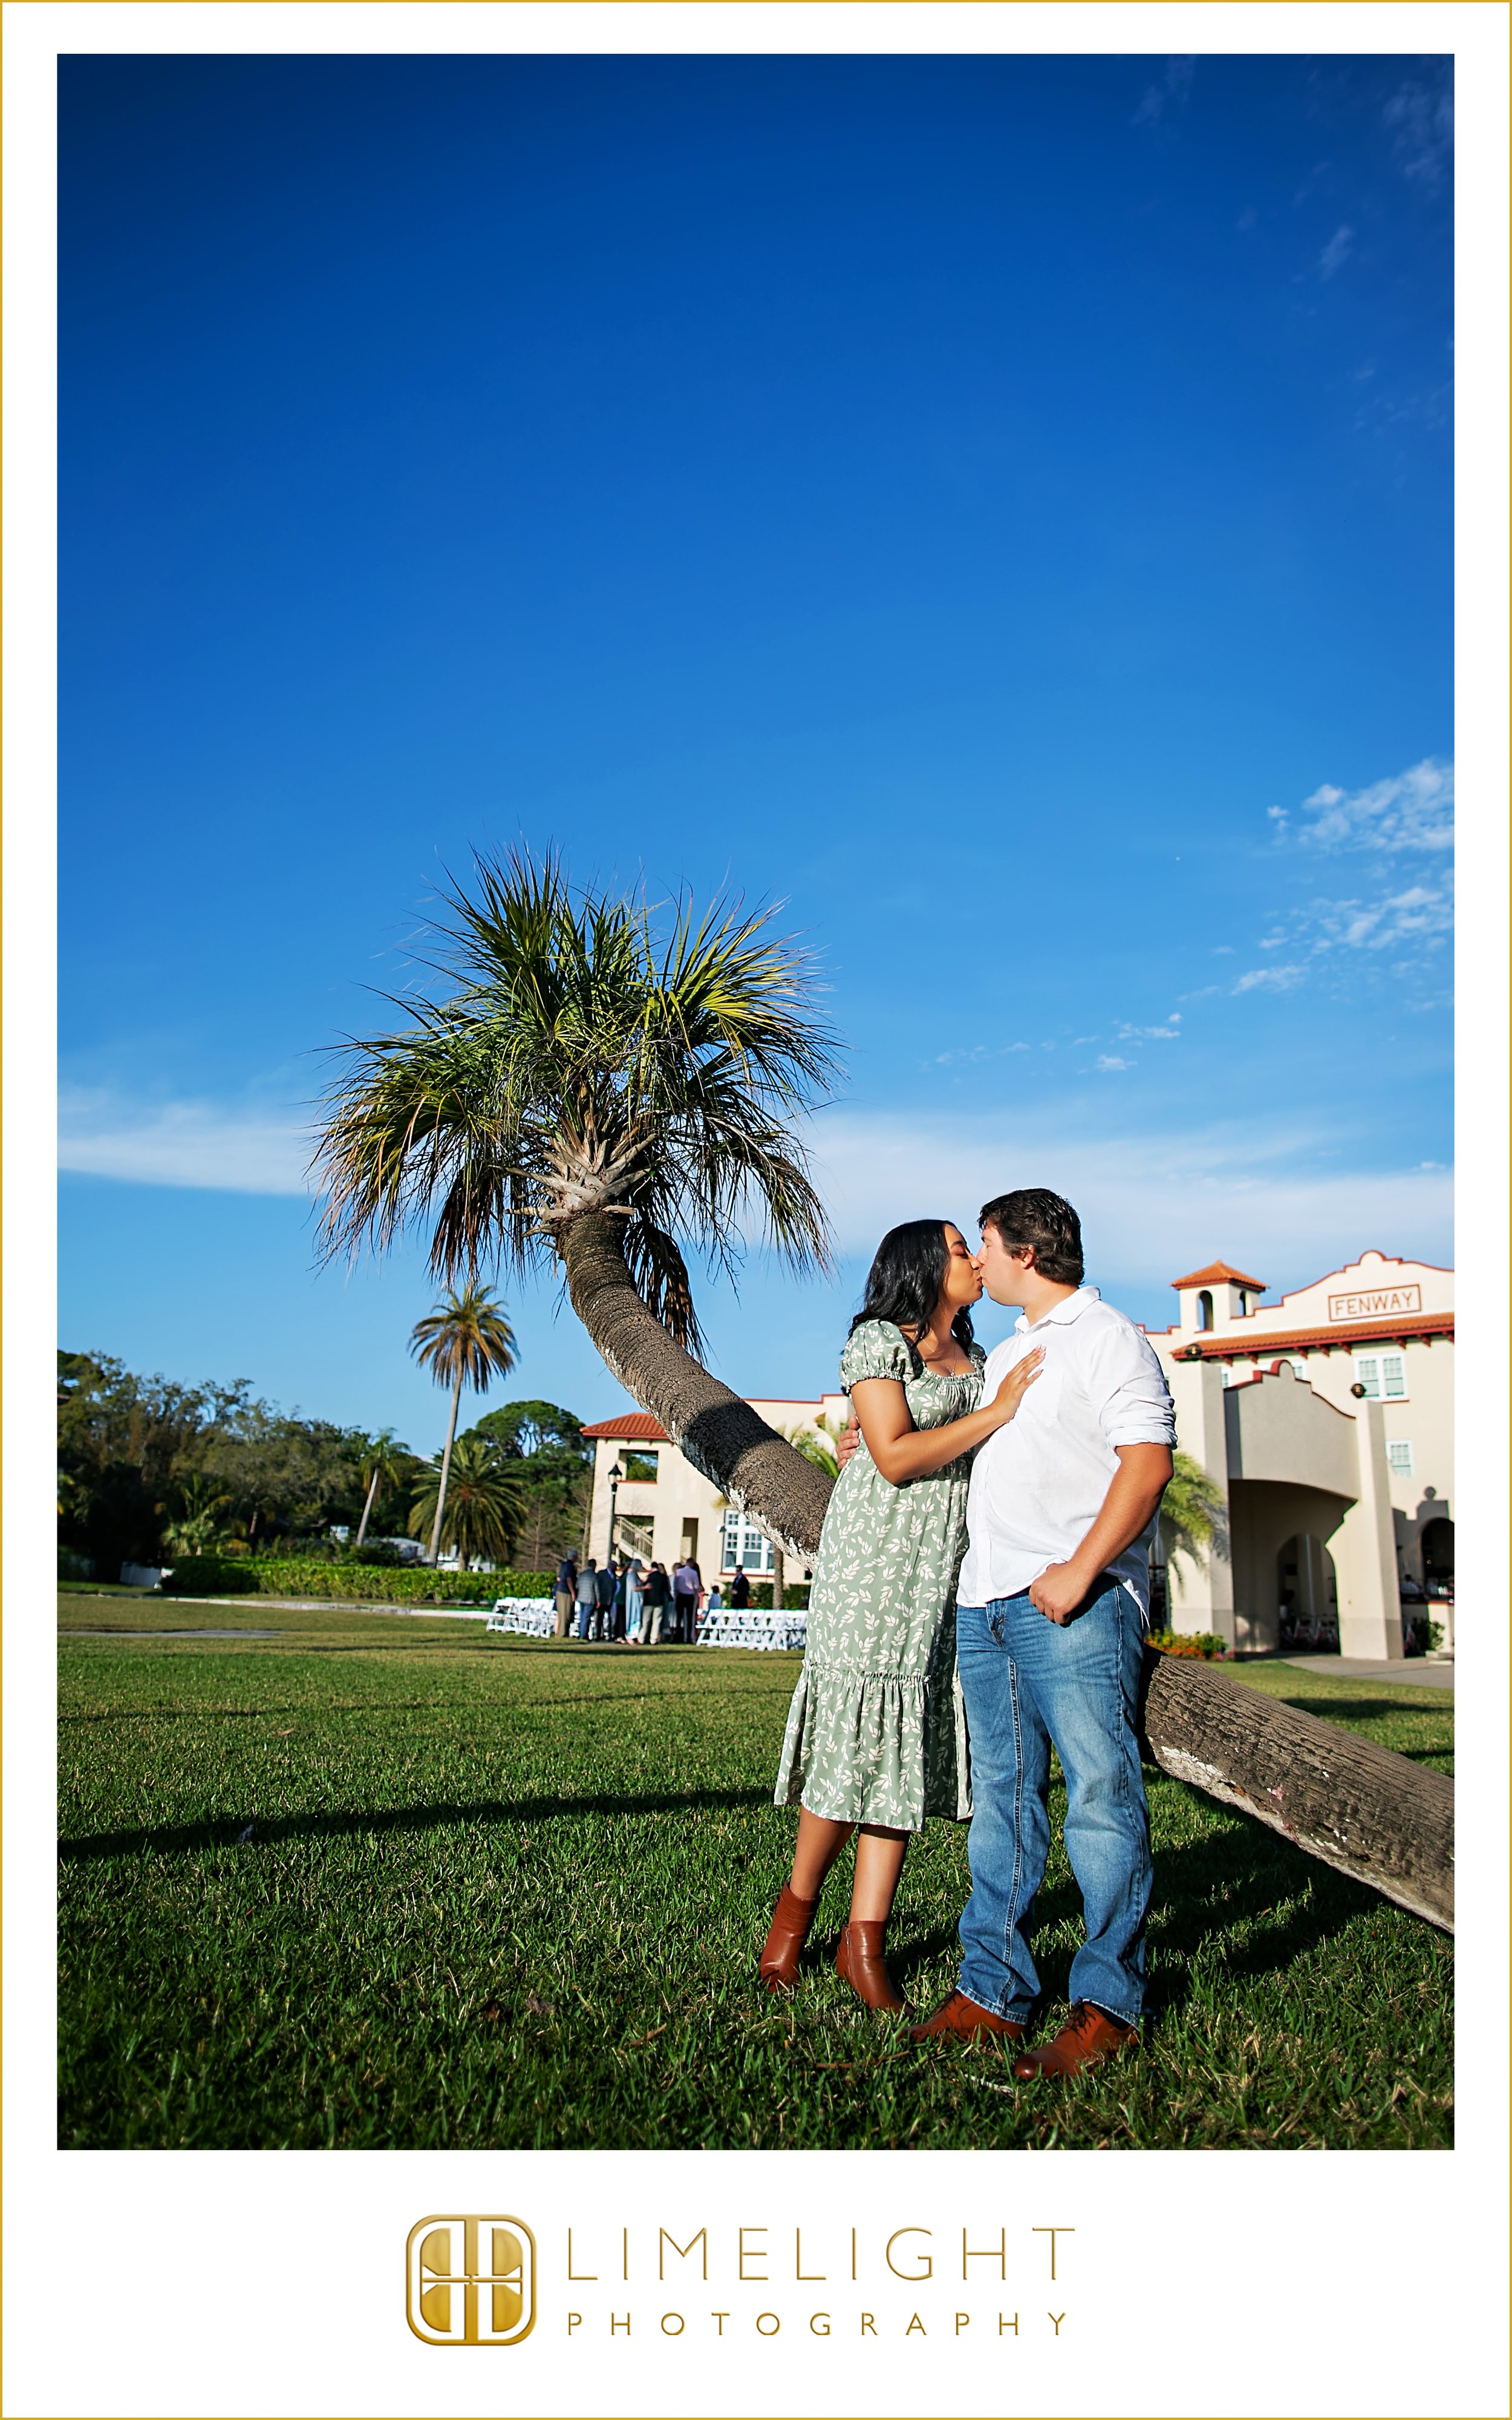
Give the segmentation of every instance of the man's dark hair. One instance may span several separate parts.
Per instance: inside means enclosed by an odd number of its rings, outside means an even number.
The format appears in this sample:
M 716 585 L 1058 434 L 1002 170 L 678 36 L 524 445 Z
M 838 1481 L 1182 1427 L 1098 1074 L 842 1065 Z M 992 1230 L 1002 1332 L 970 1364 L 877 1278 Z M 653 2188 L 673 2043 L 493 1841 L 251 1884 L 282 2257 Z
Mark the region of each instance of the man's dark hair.
M 1034 1265 L 1041 1276 L 1054 1282 L 1080 1285 L 1085 1273 L 1080 1222 L 1076 1212 L 1063 1198 L 1041 1188 L 1027 1188 L 1007 1193 L 985 1203 L 980 1214 L 980 1228 L 995 1227 L 1004 1246 L 1011 1251 L 1034 1250 Z

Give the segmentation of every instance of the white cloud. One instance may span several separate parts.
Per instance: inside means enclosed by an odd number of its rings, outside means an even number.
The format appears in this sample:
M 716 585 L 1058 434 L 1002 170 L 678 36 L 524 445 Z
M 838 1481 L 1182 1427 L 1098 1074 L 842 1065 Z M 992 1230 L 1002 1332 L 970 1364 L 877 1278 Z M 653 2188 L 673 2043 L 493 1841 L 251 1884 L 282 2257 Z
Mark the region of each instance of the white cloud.
M 1174 54 L 1166 60 L 1163 77 L 1147 87 L 1131 120 L 1134 126 L 1159 124 L 1167 108 L 1182 108 L 1189 99 L 1195 77 L 1196 57 L 1190 54 Z
M 1085 1108 L 1057 1116 L 990 1113 L 974 1122 L 835 1109 L 816 1120 L 813 1135 L 817 1170 L 842 1251 L 868 1256 L 887 1228 L 913 1216 L 948 1215 L 972 1233 L 979 1204 L 1011 1187 L 1048 1186 L 1075 1203 L 1083 1220 L 1092 1282 L 1161 1282 L 1217 1256 L 1288 1284 L 1344 1264 L 1368 1246 L 1448 1262 L 1453 1247 L 1451 1175 L 1439 1168 L 1339 1170 L 1336 1154 L 1350 1142 L 1337 1127 L 1221 1125 L 1184 1133 L 1115 1129 Z M 1121 1094 L 1078 1095 L 1109 1103 Z
M 1303 801 L 1296 825 L 1283 808 L 1268 808 L 1277 843 L 1332 855 L 1356 855 L 1379 861 L 1360 895 L 1339 898 L 1315 896 L 1296 908 L 1256 945 L 1261 950 L 1304 951 L 1312 961 L 1337 951 L 1392 951 L 1400 966 L 1416 966 L 1443 948 L 1453 929 L 1452 871 L 1444 861 L 1454 846 L 1455 770 L 1453 763 L 1426 758 L 1397 774 L 1351 792 L 1325 781 Z M 1295 961 L 1286 967 L 1259 970 L 1241 977 L 1233 990 L 1292 989 L 1306 970 Z M 1401 870 L 1390 861 L 1410 854 L 1431 860 L 1427 878 L 1402 884 Z
M 1257 990 L 1284 991 L 1295 988 L 1305 980 L 1306 969 L 1298 963 L 1252 970 L 1240 976 L 1231 990 L 1235 996 Z
M 1454 902 L 1449 885 L 1435 888 L 1419 884 L 1375 900 L 1314 900 L 1295 916 L 1294 930 L 1300 935 L 1311 934 L 1313 950 L 1319 953 L 1338 948 L 1403 949 L 1439 948 L 1454 927 Z
M 1305 845 L 1328 851 L 1363 850 L 1381 852 L 1449 850 L 1454 843 L 1455 766 L 1427 757 L 1400 773 L 1351 793 L 1325 782 L 1303 802 L 1302 814 L 1311 813 L 1312 821 L 1300 827 L 1293 837 Z M 1288 820 L 1282 813 L 1277 837 L 1289 834 Z
M 294 1109 L 229 1108 L 204 1100 L 138 1103 L 112 1092 L 69 1087 L 60 1094 L 58 1156 L 63 1171 L 140 1184 L 251 1193 L 307 1196 L 311 1189 L 303 1173 L 310 1151 L 310 1128 Z
M 1327 280 L 1335 275 L 1344 263 L 1352 248 L 1353 229 L 1347 225 L 1341 225 L 1330 239 L 1319 256 L 1318 267 L 1320 276 Z
M 1134 1063 L 1118 1056 L 1100 1055 L 1094 1063 L 1097 1072 L 1126 1072 Z
M 1454 108 L 1452 92 L 1446 82 L 1436 93 L 1411 80 L 1384 104 L 1383 122 L 1393 131 L 1394 147 L 1405 176 L 1429 191 L 1438 189 L 1450 164 L 1454 136 Z
M 1147 1040 L 1162 1041 L 1180 1038 L 1180 1016 L 1179 1011 L 1173 1013 L 1165 1024 L 1139 1027 L 1125 1023 L 1119 1028 L 1115 1038 L 1119 1041 Z
M 1029 1049 L 1030 1045 L 1020 1041 L 1001 1046 L 980 1045 L 960 1047 L 939 1054 L 932 1063 L 938 1065 L 978 1063 L 993 1058 Z

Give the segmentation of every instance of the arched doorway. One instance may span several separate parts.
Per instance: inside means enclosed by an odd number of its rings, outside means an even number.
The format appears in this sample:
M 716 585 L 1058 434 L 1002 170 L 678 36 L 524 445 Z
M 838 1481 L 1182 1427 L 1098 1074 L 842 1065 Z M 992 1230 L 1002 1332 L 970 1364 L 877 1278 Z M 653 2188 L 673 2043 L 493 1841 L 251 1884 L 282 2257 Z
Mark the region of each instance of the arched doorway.
M 1283 1651 L 1304 1649 L 1337 1652 L 1338 1646 L 1337 1586 L 1333 1560 L 1321 1540 L 1310 1533 L 1297 1533 L 1284 1544 L 1277 1554 L 1277 1582 L 1279 1611 L 1279 1645 Z
M 1428 1599 L 1453 1599 L 1455 1569 L 1454 1522 L 1441 1515 L 1429 1521 L 1423 1529 L 1421 1539 L 1425 1586 Z

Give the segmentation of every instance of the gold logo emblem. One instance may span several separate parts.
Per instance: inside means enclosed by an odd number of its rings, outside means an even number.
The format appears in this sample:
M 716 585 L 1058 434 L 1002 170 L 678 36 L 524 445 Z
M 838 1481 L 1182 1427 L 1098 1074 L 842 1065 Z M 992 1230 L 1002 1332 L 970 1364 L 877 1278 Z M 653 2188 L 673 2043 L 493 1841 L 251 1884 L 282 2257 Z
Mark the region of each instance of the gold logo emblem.
M 407 2314 L 411 2332 L 431 2345 L 504 2346 L 521 2342 L 532 2331 L 535 2319 L 535 2242 L 530 2228 L 517 2218 L 501 2215 L 445 2214 L 424 2218 L 410 2230 L 407 2249 Z

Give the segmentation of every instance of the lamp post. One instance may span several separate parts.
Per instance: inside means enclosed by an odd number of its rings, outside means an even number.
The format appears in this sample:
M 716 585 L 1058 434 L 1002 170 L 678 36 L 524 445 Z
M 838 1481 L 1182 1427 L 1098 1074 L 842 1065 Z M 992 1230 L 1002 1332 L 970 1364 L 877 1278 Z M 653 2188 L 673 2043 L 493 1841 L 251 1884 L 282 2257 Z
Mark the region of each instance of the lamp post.
M 617 1458 L 608 1472 L 610 1491 L 608 1556 L 608 1561 L 612 1562 L 614 1555 L 614 1535 L 616 1517 L 616 1502 L 618 1487 L 625 1478 L 625 1472 Z

